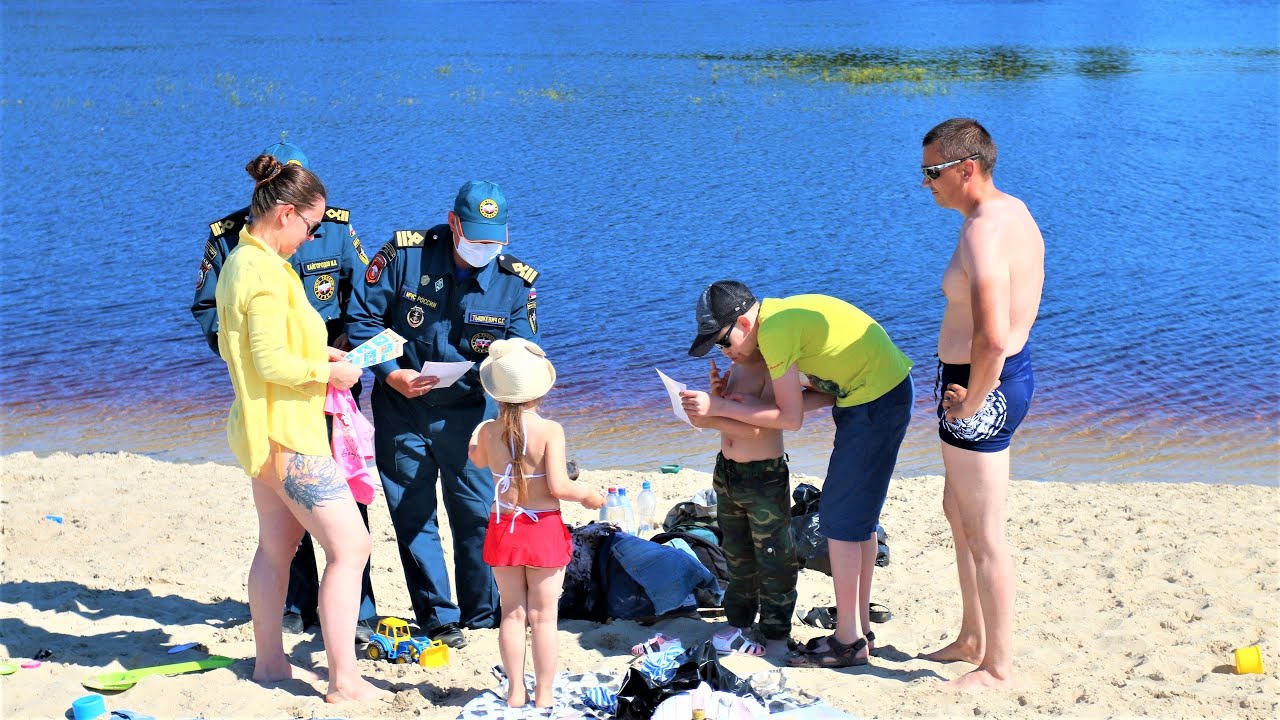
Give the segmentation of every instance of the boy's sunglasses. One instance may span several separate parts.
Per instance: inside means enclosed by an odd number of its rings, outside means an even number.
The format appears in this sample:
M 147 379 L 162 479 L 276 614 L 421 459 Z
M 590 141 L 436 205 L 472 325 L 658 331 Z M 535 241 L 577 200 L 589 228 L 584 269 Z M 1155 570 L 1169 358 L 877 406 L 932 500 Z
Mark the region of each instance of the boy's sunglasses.
M 715 345 L 721 348 L 727 349 L 731 347 L 730 337 L 735 326 L 730 325 L 726 332 L 716 341 Z
M 968 160 L 981 158 L 981 155 L 975 154 L 967 157 L 933 165 L 925 166 L 921 166 L 921 172 L 930 180 L 935 180 L 939 178 L 942 170 Z

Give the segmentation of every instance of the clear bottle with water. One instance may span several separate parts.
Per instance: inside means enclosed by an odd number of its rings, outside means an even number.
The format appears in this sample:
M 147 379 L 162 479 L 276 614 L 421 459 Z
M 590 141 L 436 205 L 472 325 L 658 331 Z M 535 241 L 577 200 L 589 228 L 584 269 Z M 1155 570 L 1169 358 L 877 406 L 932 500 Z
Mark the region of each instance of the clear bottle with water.
M 624 531 L 630 533 L 634 533 L 637 531 L 636 520 L 634 509 L 627 494 L 626 488 L 619 488 L 618 492 L 623 518 L 621 526 Z
M 620 524 L 622 520 L 621 506 L 617 487 L 609 487 L 608 490 L 605 504 L 600 510 L 600 521 Z
M 637 504 L 638 524 L 636 534 L 642 536 L 646 536 L 654 532 L 656 528 L 654 515 L 656 510 L 656 496 L 649 481 L 643 481 L 642 490 L 637 497 Z

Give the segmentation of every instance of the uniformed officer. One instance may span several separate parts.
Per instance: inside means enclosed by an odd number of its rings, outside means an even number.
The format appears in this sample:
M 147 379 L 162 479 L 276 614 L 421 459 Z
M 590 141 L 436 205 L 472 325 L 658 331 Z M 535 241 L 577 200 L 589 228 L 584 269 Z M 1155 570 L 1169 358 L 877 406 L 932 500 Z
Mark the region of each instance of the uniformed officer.
M 467 458 L 468 439 L 478 423 L 497 416 L 496 403 L 484 394 L 475 367 L 449 387 L 436 388 L 437 378 L 419 375 L 425 361 L 482 361 L 494 339 L 519 337 L 538 342 L 535 286 L 538 272 L 507 253 L 507 201 L 496 183 L 469 180 L 459 191 L 447 222 L 425 230 L 400 230 L 372 259 L 349 307 L 348 330 L 352 343 L 360 344 L 388 327 L 406 339 L 402 357 L 373 367 L 376 380 L 372 393 L 376 456 L 417 623 L 429 636 L 459 648 L 467 644 L 461 628 L 492 628 L 499 624 L 499 598 L 490 569 L 481 558 L 494 481 L 486 469 L 477 469 Z M 436 491 L 437 477 L 443 485 L 442 495 L 454 541 L 454 568 L 458 591 L 457 604 L 453 603 L 438 530 Z
M 369 262 L 346 209 L 327 206 L 319 231 L 289 259 L 300 278 L 311 303 L 327 324 L 329 345 L 345 350 L 346 340 L 343 312 L 352 294 L 353 280 L 358 280 Z M 192 313 L 200 324 L 212 352 L 218 354 L 218 318 L 215 303 L 215 291 L 218 275 L 227 256 L 238 243 L 240 228 L 247 223 L 250 210 L 246 207 L 210 224 L 210 232 L 199 267 Z M 306 626 L 318 623 L 317 607 L 319 583 L 314 547 L 310 535 L 304 535 L 291 566 L 283 629 L 289 632 L 302 632 Z M 369 626 L 377 617 L 370 577 L 370 565 L 365 566 L 357 640 L 368 640 Z M 294 163 L 307 167 L 307 158 L 297 146 L 283 141 L 263 150 L 285 164 Z M 358 504 L 368 528 L 367 506 Z M 358 383 L 351 391 L 359 397 Z

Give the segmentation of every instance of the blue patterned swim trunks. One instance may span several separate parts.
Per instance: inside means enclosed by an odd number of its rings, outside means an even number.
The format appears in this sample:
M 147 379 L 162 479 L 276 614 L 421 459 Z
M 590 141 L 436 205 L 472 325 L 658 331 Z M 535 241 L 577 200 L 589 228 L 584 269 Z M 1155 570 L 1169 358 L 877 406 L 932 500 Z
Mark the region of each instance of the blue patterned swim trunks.
M 998 452 L 1009 447 L 1014 433 L 1025 417 L 1034 393 L 1034 373 L 1032 368 L 1029 342 L 1020 352 L 1005 359 L 998 387 L 988 395 L 981 409 L 972 417 L 955 421 L 947 421 L 941 399 L 937 407 L 939 422 L 939 437 L 946 444 L 966 450 L 987 453 Z M 939 382 L 942 393 L 951 383 L 967 387 L 971 366 L 939 363 Z

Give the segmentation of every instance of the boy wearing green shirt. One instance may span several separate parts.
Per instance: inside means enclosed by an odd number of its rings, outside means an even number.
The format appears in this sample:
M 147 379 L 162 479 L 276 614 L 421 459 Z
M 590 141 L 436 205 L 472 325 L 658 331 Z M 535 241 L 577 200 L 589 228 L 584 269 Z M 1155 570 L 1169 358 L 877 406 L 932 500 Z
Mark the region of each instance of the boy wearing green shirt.
M 869 628 L 869 607 L 876 549 L 875 530 L 910 417 L 914 393 L 910 378 L 911 361 L 896 347 L 882 327 L 862 311 L 844 301 L 820 294 L 758 300 L 740 281 L 723 280 L 710 285 L 700 297 L 696 312 L 698 332 L 688 354 L 701 358 L 716 344 L 734 362 L 763 359 L 773 386 L 773 400 L 743 401 L 689 390 L 681 393 L 683 408 L 692 417 L 721 416 L 762 427 L 792 430 L 801 428 L 805 406 L 804 384 L 836 398 L 832 414 L 836 430 L 820 511 L 820 528 L 829 541 L 837 611 L 836 633 L 799 647 L 787 659 L 792 666 L 843 667 L 866 664 L 874 637 Z

